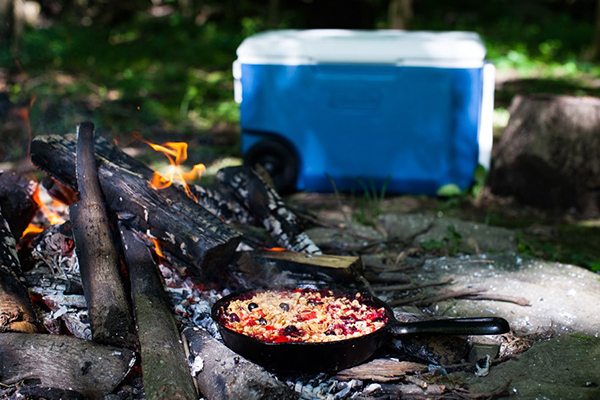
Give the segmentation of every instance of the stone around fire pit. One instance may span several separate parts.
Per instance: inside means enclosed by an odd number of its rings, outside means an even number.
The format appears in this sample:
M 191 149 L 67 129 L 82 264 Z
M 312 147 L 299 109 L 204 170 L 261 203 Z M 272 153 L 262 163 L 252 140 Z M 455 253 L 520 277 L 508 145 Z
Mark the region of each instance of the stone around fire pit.
M 444 243 L 452 244 L 455 238 L 458 252 L 471 254 L 485 252 L 492 252 L 517 251 L 517 245 L 516 234 L 512 231 L 504 228 L 494 227 L 453 218 L 428 216 L 420 214 L 385 214 L 380 219 L 381 226 L 388 234 L 389 239 L 395 239 L 414 246 L 419 246 L 425 243 L 445 245 Z
M 600 339 L 581 335 L 573 335 L 569 334 L 543 342 L 536 343 L 526 352 L 517 358 L 492 367 L 488 376 L 483 378 L 464 372 L 449 375 L 451 379 L 466 382 L 469 390 L 475 393 L 490 393 L 505 385 L 511 380 L 507 390 L 513 399 L 600 399 L 600 371 L 597 367 L 600 363 Z
M 449 317 L 493 315 L 506 318 L 515 332 L 519 334 L 530 334 L 551 331 L 557 334 L 577 332 L 598 337 L 600 333 L 600 276 L 577 266 L 526 258 L 512 254 L 501 254 L 492 256 L 466 256 L 455 258 L 442 258 L 426 261 L 419 274 L 420 278 L 426 281 L 437 281 L 443 278 L 452 277 L 454 281 L 444 289 L 455 291 L 467 288 L 480 288 L 487 289 L 484 295 L 496 295 L 525 298 L 530 302 L 532 306 L 522 306 L 508 302 L 481 300 L 448 300 L 437 303 L 435 311 Z

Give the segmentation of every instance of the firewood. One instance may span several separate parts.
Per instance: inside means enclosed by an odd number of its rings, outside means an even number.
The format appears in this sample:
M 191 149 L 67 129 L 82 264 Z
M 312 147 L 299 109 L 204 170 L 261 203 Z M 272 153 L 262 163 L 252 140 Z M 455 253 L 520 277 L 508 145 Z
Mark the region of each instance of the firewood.
M 325 285 L 330 287 L 337 284 L 346 285 L 357 285 L 361 287 L 365 284 L 361 274 L 362 270 L 362 264 L 359 257 L 349 256 L 313 255 L 302 253 L 283 251 L 244 251 L 238 253 L 236 259 L 223 268 L 218 276 L 214 277 L 215 281 L 223 286 L 236 290 L 259 288 L 271 289 L 285 287 L 295 287 L 305 285 Z
M 15 331 L 32 332 L 36 331 L 36 316 L 31 304 L 29 295 L 25 287 L 19 278 L 21 271 L 20 263 L 15 246 L 16 242 L 10 231 L 8 224 L 0 210 L 0 332 L 10 330 Z
M 136 321 L 140 346 L 141 362 L 145 394 L 148 399 L 198 399 L 174 318 L 172 309 L 167 298 L 155 264 L 149 249 L 143 241 L 139 239 L 135 233 L 121 226 L 120 231 L 125 258 L 129 273 Z
M 352 256 L 322 255 L 317 254 L 313 255 L 298 252 L 282 251 L 262 251 L 253 253 L 252 256 L 259 264 L 274 263 L 280 272 L 287 272 L 295 274 L 312 276 L 316 280 L 321 280 L 332 283 L 351 283 L 355 282 L 362 272 L 362 263 L 360 257 Z
M 27 385 L 20 388 L 11 399 L 44 400 L 85 400 L 85 397 L 79 393 L 75 391 L 67 389 L 60 389 L 44 387 L 37 385 Z
M 10 227 L 11 232 L 16 239 L 19 239 L 37 212 L 39 207 L 34 200 L 34 195 L 36 188 L 35 182 L 31 181 L 16 173 L 12 172 L 0 173 L 0 206 Z
M 37 381 L 42 386 L 75 391 L 90 399 L 99 399 L 114 390 L 127 374 L 135 362 L 134 352 L 125 349 L 97 344 L 92 342 L 63 335 L 31 334 L 17 333 L 0 333 L 0 367 L 2 383 L 7 385 L 16 384 L 24 380 Z
M 188 328 L 183 331 L 190 346 L 190 356 L 194 358 L 192 371 L 196 374 L 195 378 L 202 395 L 209 400 L 224 400 L 243 399 L 247 400 L 270 399 L 280 399 L 284 400 L 297 398 L 294 392 L 283 383 L 261 367 L 247 360 L 231 350 L 214 338 L 207 332 L 201 328 Z
M 101 191 L 98 181 L 94 151 L 94 128 L 92 123 L 80 123 L 78 127 L 77 162 L 77 177 L 80 200 L 69 207 L 71 221 L 85 297 L 87 301 L 93 340 L 100 343 L 126 347 L 132 347 L 135 342 L 133 321 L 119 271 L 120 261 L 112 239 Z
M 201 268 L 212 268 L 216 270 L 233 256 L 240 239 L 240 234 L 186 195 L 176 184 L 160 190 L 153 189 L 149 184 L 154 172 L 146 165 L 134 159 L 103 139 L 98 139 L 96 145 L 99 178 L 108 208 L 131 228 L 157 238 L 163 252 L 172 254 L 193 265 L 197 273 L 201 272 Z M 31 159 L 34 164 L 65 185 L 75 188 L 75 141 L 73 135 L 58 136 L 51 135 L 35 138 L 31 143 Z
M 370 380 L 377 382 L 386 382 L 396 380 L 408 374 L 418 372 L 423 372 L 427 371 L 427 365 L 406 361 L 400 361 L 392 359 L 375 359 L 375 360 L 350 368 L 340 371 L 336 374 L 335 378 L 341 380 L 349 380 L 353 379 Z
M 255 216 L 258 221 L 262 221 L 264 226 L 281 247 L 291 251 L 313 254 L 321 254 L 321 250 L 313 242 L 304 231 L 299 219 L 285 204 L 276 191 L 270 186 L 253 170 L 246 166 L 222 168 L 216 175 L 219 182 L 231 188 L 238 199 Z

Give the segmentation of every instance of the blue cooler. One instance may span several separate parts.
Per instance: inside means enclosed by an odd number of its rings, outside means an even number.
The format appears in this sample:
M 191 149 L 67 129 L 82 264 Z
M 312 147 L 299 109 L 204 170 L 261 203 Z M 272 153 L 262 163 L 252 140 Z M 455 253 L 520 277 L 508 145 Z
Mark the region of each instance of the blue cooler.
M 489 167 L 492 143 L 492 127 L 494 67 L 484 61 L 485 48 L 479 36 L 471 32 L 365 31 L 342 30 L 281 30 L 266 32 L 249 37 L 238 48 L 234 71 L 236 100 L 240 103 L 243 154 L 246 164 L 260 164 L 270 171 L 279 190 L 333 191 L 332 180 L 339 190 L 346 191 L 359 187 L 358 180 L 369 185 L 386 186 L 389 193 L 435 194 L 440 187 L 452 183 L 465 190 L 472 184 L 474 172 L 478 164 Z

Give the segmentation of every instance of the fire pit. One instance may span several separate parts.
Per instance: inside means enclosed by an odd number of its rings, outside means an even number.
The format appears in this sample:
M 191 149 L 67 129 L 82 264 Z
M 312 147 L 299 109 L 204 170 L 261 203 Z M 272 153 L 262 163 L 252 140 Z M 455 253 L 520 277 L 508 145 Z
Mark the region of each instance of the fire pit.
M 296 398 L 346 398 L 352 395 L 402 395 L 405 385 L 427 394 L 418 377 L 403 380 L 404 385 L 382 385 L 384 374 L 397 380 L 406 375 L 425 372 L 428 365 L 389 358 L 389 347 L 378 350 L 368 375 L 357 371 L 322 374 L 298 372 L 271 373 L 228 349 L 222 342 L 210 309 L 220 298 L 240 289 L 288 287 L 338 287 L 370 291 L 359 257 L 324 255 L 305 233 L 299 218 L 289 209 L 276 192 L 254 171 L 244 167 L 227 168 L 218 173 L 219 186 L 212 188 L 189 185 L 165 178 L 104 140 L 94 140 L 92 124 L 79 124 L 77 136 L 43 136 L 32 141 L 32 162 L 54 180 L 48 189 L 28 183 L 13 186 L 29 198 L 32 210 L 42 209 L 27 230 L 17 224 L 2 224 L 2 283 L 0 295 L 0 337 L 2 381 L 6 384 L 26 383 L 21 389 L 16 386 L 1 390 L 39 397 L 44 393 L 66 398 L 101 398 L 110 393 L 126 398 L 198 398 L 198 391 L 207 398 Z M 258 237 L 244 227 L 251 224 L 262 226 L 270 238 Z M 182 160 L 181 154 L 166 146 L 175 165 Z M 30 221 L 34 212 L 19 211 L 20 218 Z M 395 318 L 391 309 L 385 307 L 388 319 Z M 13 237 L 19 237 L 19 255 Z

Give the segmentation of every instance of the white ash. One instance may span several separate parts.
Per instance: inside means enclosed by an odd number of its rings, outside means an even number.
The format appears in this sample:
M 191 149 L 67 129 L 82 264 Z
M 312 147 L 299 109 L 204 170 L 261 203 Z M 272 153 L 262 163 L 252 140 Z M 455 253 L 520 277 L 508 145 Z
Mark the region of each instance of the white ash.
M 165 290 L 169 297 L 176 316 L 182 324 L 190 326 L 198 326 L 205 329 L 214 336 L 220 339 L 216 322 L 212 319 L 211 312 L 211 308 L 215 302 L 228 292 L 219 292 L 213 289 L 207 290 L 194 282 L 191 278 L 184 275 L 185 271 L 160 263 L 159 269 L 164 279 L 165 286 Z
M 204 366 L 204 360 L 199 356 L 193 357 L 193 360 L 191 356 L 189 362 L 190 366 L 190 371 L 192 376 L 195 377 L 203 370 Z
M 339 381 L 332 378 L 325 374 L 320 374 L 312 377 L 291 377 L 286 380 L 286 384 L 294 390 L 298 394 L 301 399 L 308 400 L 342 400 L 352 398 L 354 394 L 358 393 L 363 386 L 362 380 Z
M 91 329 L 88 316 L 86 299 L 83 294 L 80 272 L 72 238 L 61 233 L 61 227 L 55 224 L 36 237 L 32 255 L 34 268 L 23 273 L 31 293 L 39 295 L 49 310 L 38 309 L 37 311 L 45 327 L 50 333 L 59 334 L 66 328 L 74 337 L 91 340 Z

